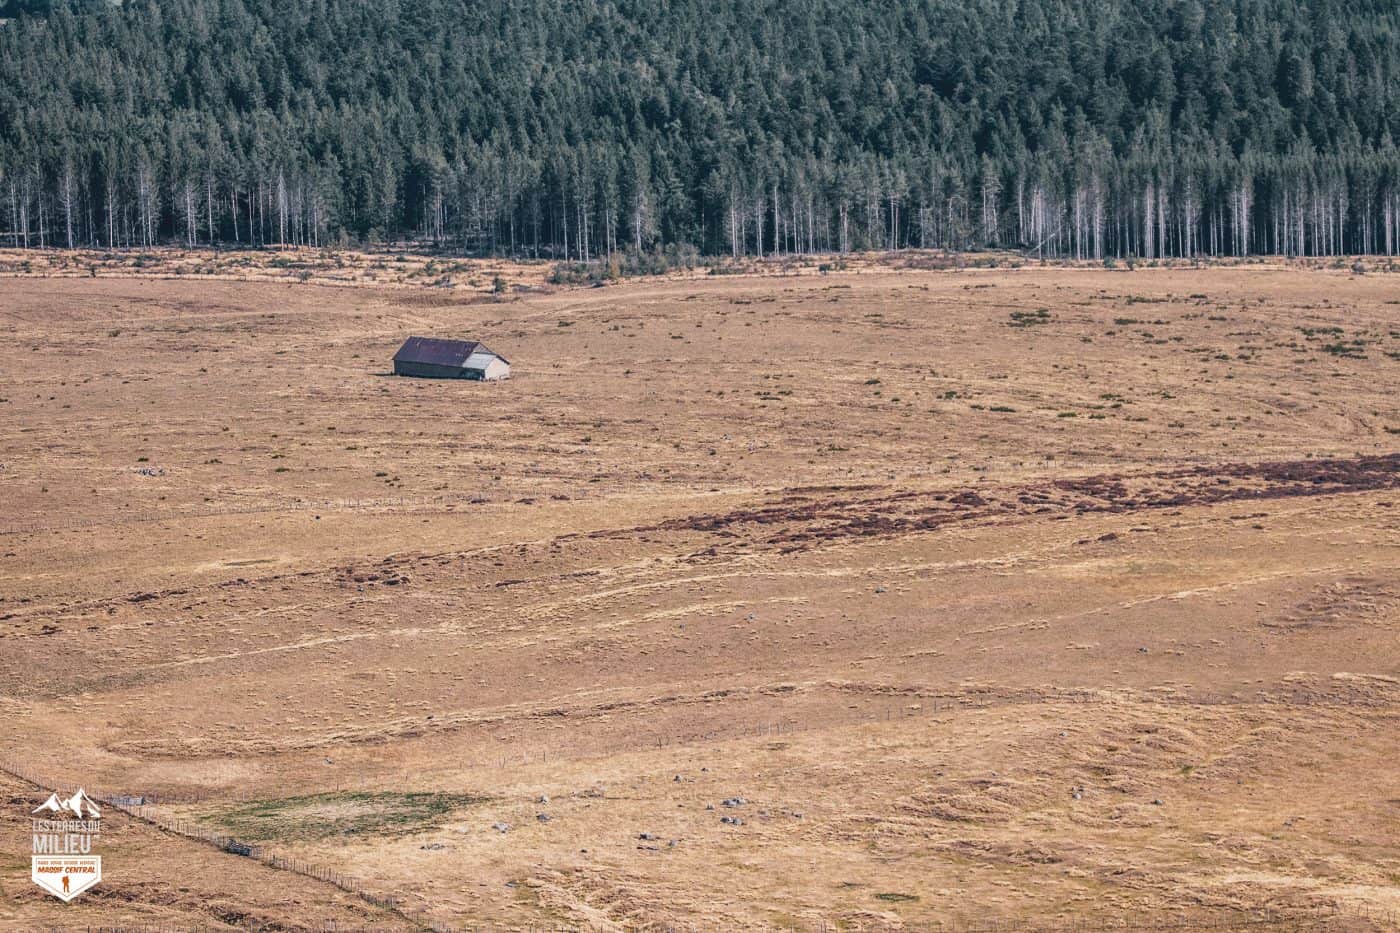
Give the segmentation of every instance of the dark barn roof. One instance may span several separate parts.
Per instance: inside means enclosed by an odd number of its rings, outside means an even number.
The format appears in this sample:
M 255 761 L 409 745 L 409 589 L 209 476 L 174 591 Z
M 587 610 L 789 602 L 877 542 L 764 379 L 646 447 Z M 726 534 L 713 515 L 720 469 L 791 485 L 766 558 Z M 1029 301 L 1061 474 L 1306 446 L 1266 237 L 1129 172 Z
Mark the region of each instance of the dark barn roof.
M 452 367 L 462 367 L 473 352 L 490 353 L 508 364 L 508 360 L 476 341 L 457 340 L 414 336 L 408 338 L 392 359 L 396 362 L 407 362 Z

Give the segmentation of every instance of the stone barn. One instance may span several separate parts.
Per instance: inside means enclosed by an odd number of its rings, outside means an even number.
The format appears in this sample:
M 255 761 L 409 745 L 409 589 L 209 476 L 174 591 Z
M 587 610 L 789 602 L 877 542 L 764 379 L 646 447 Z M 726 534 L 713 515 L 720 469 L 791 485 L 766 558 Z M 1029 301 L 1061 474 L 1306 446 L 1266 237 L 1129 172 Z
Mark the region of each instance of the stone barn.
M 393 357 L 395 375 L 434 378 L 455 378 L 481 381 L 505 379 L 510 373 L 510 364 L 505 358 L 495 353 L 479 342 L 414 336 L 408 338 Z

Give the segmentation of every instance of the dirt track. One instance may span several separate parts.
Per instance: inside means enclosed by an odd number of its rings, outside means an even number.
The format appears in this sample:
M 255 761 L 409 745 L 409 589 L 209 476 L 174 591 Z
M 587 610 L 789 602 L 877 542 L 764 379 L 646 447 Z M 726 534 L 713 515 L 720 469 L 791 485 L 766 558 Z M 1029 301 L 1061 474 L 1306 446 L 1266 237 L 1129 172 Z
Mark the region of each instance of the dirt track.
M 699 277 L 482 301 L 480 294 L 253 282 L 15 278 L 0 293 L 0 675 L 1 755 L 76 784 L 158 795 L 165 812 L 268 843 L 403 897 L 442 924 L 693 927 L 1139 922 L 1381 929 L 1400 902 L 1400 420 L 1400 308 L 1395 274 L 1271 268 L 894 271 L 862 267 L 851 274 Z M 214 923 L 204 905 L 159 894 L 201 849 L 160 835 L 132 844 L 142 868 L 109 871 L 104 898 L 63 906 L 28 894 L 23 813 L 8 806 L 0 879 L 14 926 L 77 922 Z M 517 378 L 499 386 L 386 377 L 392 350 L 410 332 L 477 337 L 512 360 Z M 348 907 L 324 890 L 291 907 L 253 868 L 221 877 L 217 897 L 251 917 L 315 924 Z

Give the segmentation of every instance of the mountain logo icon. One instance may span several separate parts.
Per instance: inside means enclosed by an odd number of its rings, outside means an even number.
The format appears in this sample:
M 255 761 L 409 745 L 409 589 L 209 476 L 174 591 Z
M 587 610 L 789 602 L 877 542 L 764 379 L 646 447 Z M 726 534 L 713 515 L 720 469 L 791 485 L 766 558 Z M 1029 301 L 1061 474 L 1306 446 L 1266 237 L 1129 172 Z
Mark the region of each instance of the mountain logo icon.
M 101 817 L 101 811 L 81 787 L 70 798 L 60 798 L 57 793 L 52 793 L 47 800 L 32 812 L 36 814 L 43 812 L 49 812 L 57 814 L 71 815 L 79 819 L 97 819 Z

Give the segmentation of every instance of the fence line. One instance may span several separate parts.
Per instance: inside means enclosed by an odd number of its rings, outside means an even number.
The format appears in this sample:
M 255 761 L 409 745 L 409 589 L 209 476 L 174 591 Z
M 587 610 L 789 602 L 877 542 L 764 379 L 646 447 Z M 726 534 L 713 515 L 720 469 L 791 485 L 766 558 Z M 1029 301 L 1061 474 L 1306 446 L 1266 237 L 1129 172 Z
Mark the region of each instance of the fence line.
M 150 812 L 148 805 L 131 801 L 144 800 L 143 796 L 90 791 L 84 788 L 91 798 L 165 832 L 203 843 L 228 853 L 253 859 L 274 869 L 282 870 L 315 879 L 343 890 L 422 929 L 435 930 L 439 928 L 424 919 L 425 911 L 422 907 L 409 908 L 393 895 L 382 895 L 369 890 L 359 881 L 331 868 L 288 856 L 262 846 L 242 843 L 232 837 L 212 831 L 187 819 L 169 818 Z M 47 792 L 57 792 L 62 784 L 29 772 L 25 767 L 9 760 L 0 760 L 0 771 Z

